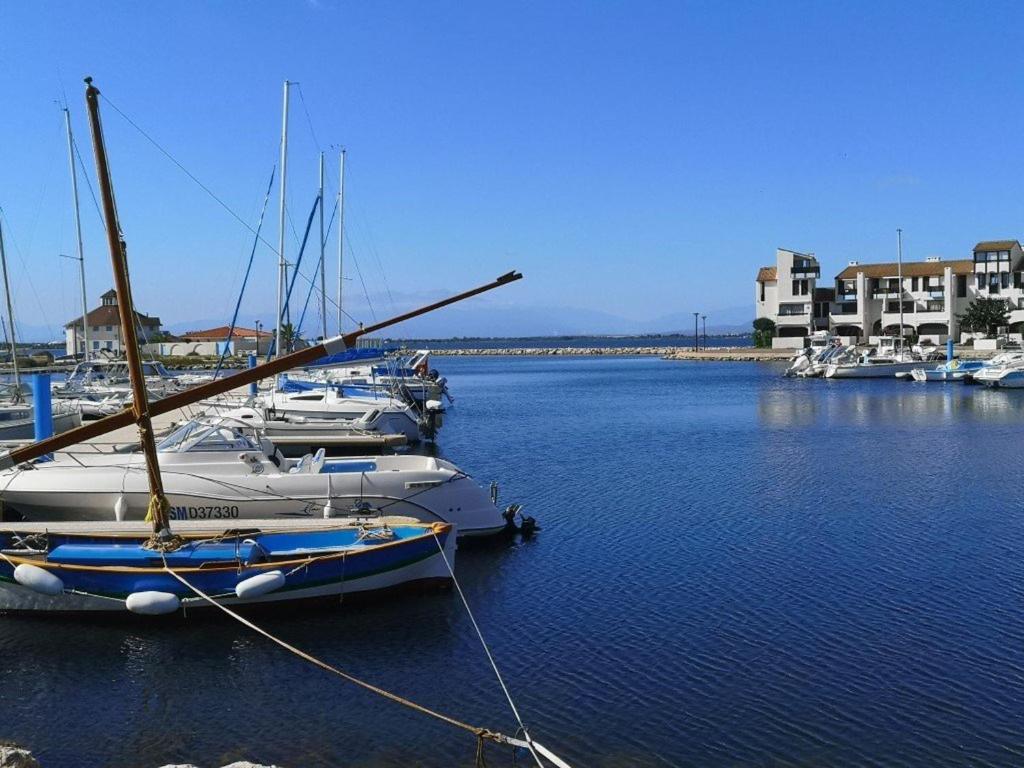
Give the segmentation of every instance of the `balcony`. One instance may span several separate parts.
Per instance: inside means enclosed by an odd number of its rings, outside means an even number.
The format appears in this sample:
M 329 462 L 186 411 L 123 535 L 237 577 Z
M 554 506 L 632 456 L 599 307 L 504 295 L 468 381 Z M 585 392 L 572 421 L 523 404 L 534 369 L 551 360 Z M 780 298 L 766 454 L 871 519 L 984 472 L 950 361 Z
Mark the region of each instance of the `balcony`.
M 882 288 L 872 291 L 871 296 L 874 299 L 897 299 L 901 297 L 902 293 L 899 289 L 880 289 Z
M 792 279 L 805 279 L 812 278 L 816 279 L 820 277 L 820 267 L 798 267 L 794 266 L 791 272 Z
M 857 294 L 855 290 L 850 292 L 843 292 L 837 293 L 836 297 L 836 301 L 841 302 L 855 302 L 857 298 Z
M 931 298 L 944 298 L 945 291 L 943 286 L 932 286 L 925 288 Z
M 849 316 L 856 315 L 857 311 L 856 307 L 844 307 L 840 305 L 831 310 L 831 316 Z

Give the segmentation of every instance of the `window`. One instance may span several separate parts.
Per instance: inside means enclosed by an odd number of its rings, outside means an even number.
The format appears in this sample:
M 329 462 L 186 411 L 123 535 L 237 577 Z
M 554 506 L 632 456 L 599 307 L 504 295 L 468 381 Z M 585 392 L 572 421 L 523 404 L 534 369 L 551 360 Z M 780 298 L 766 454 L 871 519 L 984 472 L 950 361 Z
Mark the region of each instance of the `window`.
M 959 298 L 964 298 L 967 294 L 967 275 L 956 275 L 956 296 Z
M 1013 287 L 1018 289 L 1022 287 L 1022 272 L 1013 272 Z
M 93 327 L 92 325 L 92 330 L 95 332 L 99 332 L 100 328 L 98 325 L 94 325 Z
M 929 300 L 926 305 L 926 311 L 931 312 L 940 312 L 944 311 L 944 301 L 938 300 Z
M 759 283 L 760 289 L 760 301 L 763 302 L 765 301 L 765 285 L 764 281 Z M 258 337 L 257 340 L 258 343 Z
M 989 274 L 989 283 L 988 290 L 990 294 L 996 293 L 996 294 L 1000 292 L 1000 279 L 998 273 L 993 272 Z
M 105 346 L 107 350 L 112 350 L 113 348 L 113 342 L 111 341 L 105 341 Z
M 100 347 L 100 342 L 98 341 L 92 341 L 92 349 L 97 351 Z
M 891 313 L 898 313 L 900 310 L 900 302 L 895 300 L 886 302 L 886 312 Z M 912 313 L 915 309 L 915 301 L 903 301 L 903 313 Z
M 807 314 L 807 308 L 805 304 L 800 304 L 793 303 L 789 304 L 780 304 L 778 314 L 780 316 L 795 316 Z
M 984 273 L 977 273 L 976 276 L 976 288 L 980 290 L 984 287 L 985 283 L 985 277 Z
M 1009 277 L 1010 277 L 1008 272 L 1000 272 L 1000 283 L 1002 288 L 1005 289 L 1009 288 Z
M 112 332 L 113 331 L 113 327 L 111 325 L 107 325 L 106 327 L 106 331 L 108 332 Z
M 919 290 L 919 278 L 915 276 L 915 277 L 912 278 L 912 290 L 916 292 L 917 291 Z

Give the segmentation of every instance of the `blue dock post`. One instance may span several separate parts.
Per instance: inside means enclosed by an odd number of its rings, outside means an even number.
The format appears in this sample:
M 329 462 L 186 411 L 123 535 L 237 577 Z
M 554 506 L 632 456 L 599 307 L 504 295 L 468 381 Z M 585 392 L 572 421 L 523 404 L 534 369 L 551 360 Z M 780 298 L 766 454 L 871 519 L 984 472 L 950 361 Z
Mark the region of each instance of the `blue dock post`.
M 953 360 L 954 356 L 954 343 L 952 337 L 948 337 L 946 344 L 946 356 L 947 362 Z
M 248 357 L 248 367 L 253 368 L 257 366 L 257 356 L 251 353 Z M 254 397 L 257 393 L 257 382 L 253 382 L 249 384 L 249 395 Z
M 39 441 L 54 435 L 53 420 L 51 398 L 51 378 L 48 373 L 32 375 L 33 410 L 34 418 L 34 440 Z M 52 459 L 52 453 L 40 458 L 47 461 Z

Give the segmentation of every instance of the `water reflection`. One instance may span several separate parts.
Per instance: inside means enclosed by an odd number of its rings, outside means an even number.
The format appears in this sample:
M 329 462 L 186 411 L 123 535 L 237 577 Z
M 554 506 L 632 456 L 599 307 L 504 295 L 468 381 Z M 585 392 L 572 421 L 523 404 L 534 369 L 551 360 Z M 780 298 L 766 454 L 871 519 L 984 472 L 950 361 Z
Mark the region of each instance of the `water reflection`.
M 983 387 L 958 384 L 928 384 L 850 380 L 835 382 L 815 380 L 787 381 L 766 387 L 758 395 L 757 415 L 762 426 L 775 428 L 808 427 L 816 425 L 872 427 L 887 423 L 909 424 L 926 428 L 963 419 L 1004 424 L 1008 421 L 1024 421 L 1024 391 L 994 390 Z

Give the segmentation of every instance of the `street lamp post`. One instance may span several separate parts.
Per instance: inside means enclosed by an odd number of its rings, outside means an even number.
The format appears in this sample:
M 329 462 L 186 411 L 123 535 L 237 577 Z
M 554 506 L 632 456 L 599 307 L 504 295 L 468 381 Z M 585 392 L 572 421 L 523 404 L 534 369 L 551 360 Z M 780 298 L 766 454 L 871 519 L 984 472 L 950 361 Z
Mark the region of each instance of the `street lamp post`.
M 702 321 L 703 343 L 703 347 L 706 351 L 707 347 L 706 319 L 706 315 L 701 314 Z
M 698 352 L 699 348 L 698 320 L 700 313 L 698 312 L 693 312 L 695 324 L 694 343 L 694 352 Z
M 255 339 L 255 355 L 258 357 L 260 353 L 259 348 L 260 328 L 261 324 L 259 320 L 255 320 L 255 328 L 256 332 Z

